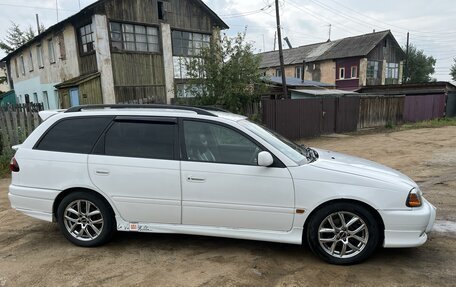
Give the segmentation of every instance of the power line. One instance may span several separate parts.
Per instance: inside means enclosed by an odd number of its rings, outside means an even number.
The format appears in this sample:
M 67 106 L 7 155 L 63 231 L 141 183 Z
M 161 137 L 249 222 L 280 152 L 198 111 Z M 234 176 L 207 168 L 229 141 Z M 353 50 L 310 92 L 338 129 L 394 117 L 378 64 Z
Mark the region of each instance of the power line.
M 56 9 L 55 7 L 53 8 L 34 6 L 25 5 L 19 4 L 14 4 L 0 3 L 0 6 L 16 7 L 23 8 L 37 9 L 44 10 L 50 10 L 55 11 Z M 60 8 L 57 10 L 62 11 L 77 12 L 77 10 L 64 9 Z

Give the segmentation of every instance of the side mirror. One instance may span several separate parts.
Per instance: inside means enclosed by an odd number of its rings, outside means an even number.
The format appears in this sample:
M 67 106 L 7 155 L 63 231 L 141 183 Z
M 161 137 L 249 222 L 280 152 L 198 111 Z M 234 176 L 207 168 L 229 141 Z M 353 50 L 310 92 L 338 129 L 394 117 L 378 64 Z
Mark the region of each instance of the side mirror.
M 259 166 L 267 167 L 273 164 L 274 160 L 272 156 L 269 152 L 265 151 L 260 151 L 262 152 L 258 153 L 258 157 L 257 161 Z

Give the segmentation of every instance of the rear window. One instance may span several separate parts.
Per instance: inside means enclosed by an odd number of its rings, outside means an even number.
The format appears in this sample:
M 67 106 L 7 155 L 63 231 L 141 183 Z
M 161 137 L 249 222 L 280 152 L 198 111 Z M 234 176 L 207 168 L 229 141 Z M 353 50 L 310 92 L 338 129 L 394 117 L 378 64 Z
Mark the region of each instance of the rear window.
M 36 146 L 35 149 L 42 150 L 59 152 L 78 153 L 86 154 L 90 153 L 95 143 L 103 131 L 111 121 L 113 117 L 88 117 L 84 118 L 75 118 L 65 119 L 58 122 L 50 128 Z
M 115 122 L 106 134 L 105 141 L 105 155 L 128 157 L 144 158 L 163 159 L 170 160 L 174 159 L 175 129 L 176 125 L 172 123 L 144 122 Z

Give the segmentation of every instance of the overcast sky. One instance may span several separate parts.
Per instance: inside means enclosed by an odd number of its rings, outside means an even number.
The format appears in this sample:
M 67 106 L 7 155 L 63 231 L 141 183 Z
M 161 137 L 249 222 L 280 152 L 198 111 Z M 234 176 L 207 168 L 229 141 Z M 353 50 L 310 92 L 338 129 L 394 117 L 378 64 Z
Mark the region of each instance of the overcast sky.
M 456 55 L 456 26 L 454 20 L 456 13 L 456 6 L 453 0 L 440 0 L 436 1 L 422 0 L 405 1 L 391 0 L 376 1 L 370 0 L 361 1 L 357 0 L 280 0 L 283 37 L 288 37 L 293 47 L 324 41 L 328 39 L 329 26 L 331 23 L 331 40 L 367 33 L 374 31 L 391 30 L 401 46 L 406 44 L 406 32 L 410 31 L 410 41 L 427 54 L 437 59 L 436 72 L 433 77 L 443 81 L 450 81 L 449 70 Z M 247 30 L 247 40 L 253 43 L 257 52 L 272 50 L 274 42 L 275 22 L 274 0 L 203 0 L 206 4 L 220 16 L 231 28 L 225 32 L 231 35 Z M 0 0 L 0 6 L 2 13 L 0 20 L 0 39 L 4 37 L 11 20 L 25 28 L 29 25 L 36 27 L 35 13 L 39 14 L 41 22 L 47 27 L 57 23 L 56 0 Z M 58 0 L 59 10 L 59 21 L 77 12 L 80 4 L 82 8 L 94 2 L 94 0 Z

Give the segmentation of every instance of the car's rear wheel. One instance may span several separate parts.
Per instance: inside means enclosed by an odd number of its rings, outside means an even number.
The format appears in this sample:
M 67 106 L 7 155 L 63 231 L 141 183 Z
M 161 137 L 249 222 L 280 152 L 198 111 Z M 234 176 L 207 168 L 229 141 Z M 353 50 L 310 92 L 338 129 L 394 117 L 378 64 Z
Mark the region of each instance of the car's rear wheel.
M 101 245 L 109 241 L 113 234 L 114 230 L 114 220 L 113 215 L 106 202 L 97 196 L 86 192 L 81 191 L 69 194 L 64 198 L 59 205 L 57 213 L 59 226 L 62 233 L 68 240 L 78 246 L 89 247 Z
M 333 264 L 353 264 L 358 263 L 368 258 L 375 250 L 378 244 L 380 236 L 379 231 L 379 226 L 375 218 L 370 211 L 361 205 L 344 202 L 340 202 L 328 205 L 317 211 L 310 219 L 307 230 L 307 237 L 309 246 L 314 253 L 326 261 Z

